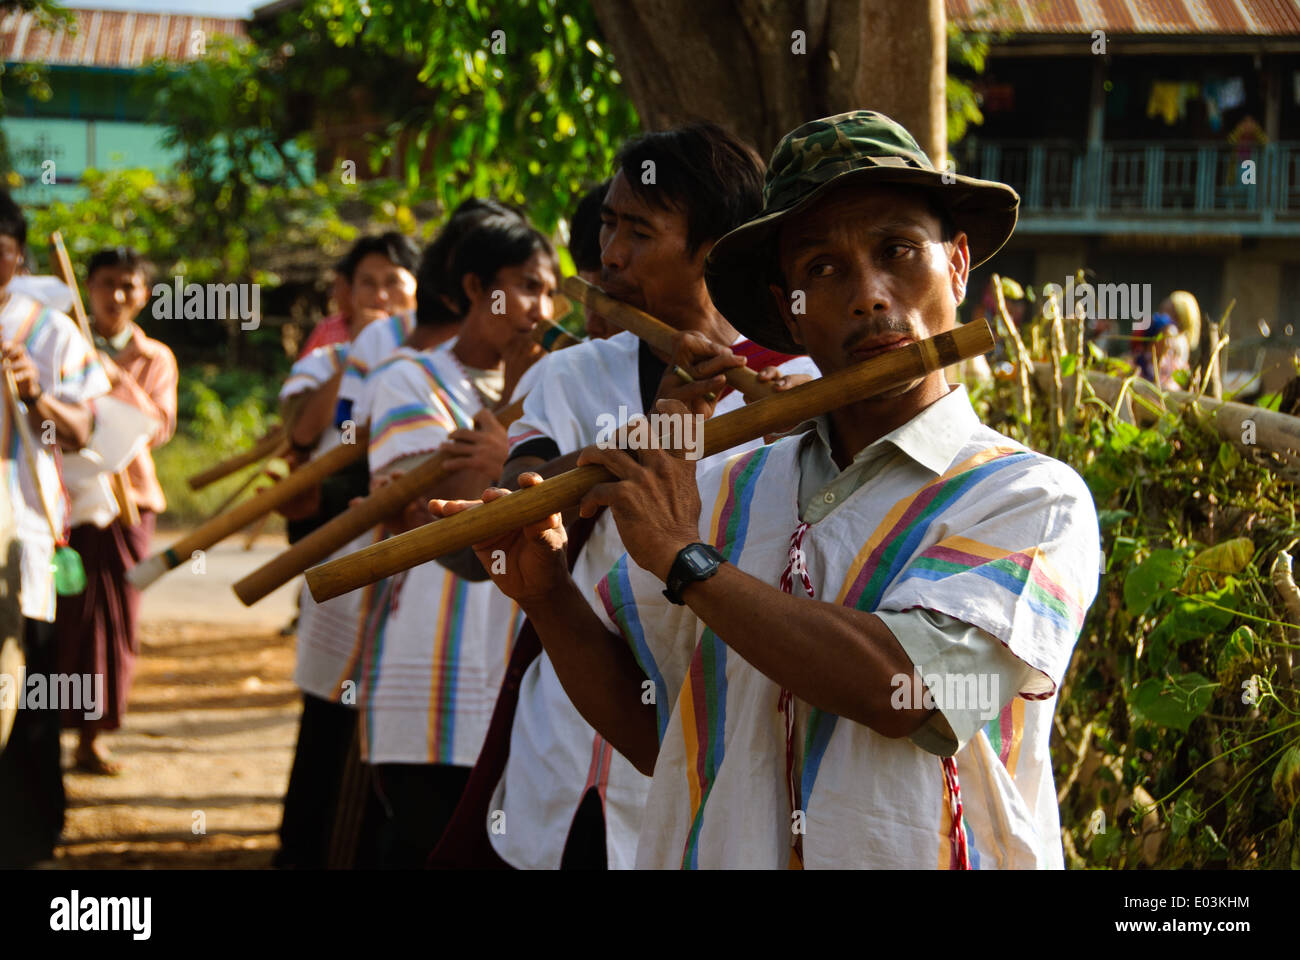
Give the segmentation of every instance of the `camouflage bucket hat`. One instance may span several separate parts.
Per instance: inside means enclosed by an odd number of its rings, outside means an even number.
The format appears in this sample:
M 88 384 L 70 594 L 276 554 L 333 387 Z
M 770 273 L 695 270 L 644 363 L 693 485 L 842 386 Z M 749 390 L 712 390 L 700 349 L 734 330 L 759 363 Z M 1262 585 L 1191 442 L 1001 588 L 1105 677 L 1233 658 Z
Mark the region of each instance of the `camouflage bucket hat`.
M 806 123 L 785 136 L 775 150 L 766 174 L 763 209 L 756 217 L 725 235 L 713 248 L 706 263 L 706 281 L 714 304 L 737 330 L 760 345 L 786 353 L 800 354 L 805 351 L 790 337 L 767 284 L 776 270 L 777 240 L 783 219 L 808 207 L 832 187 L 846 183 L 907 185 L 924 189 L 939 208 L 945 210 L 956 229 L 967 234 L 972 268 L 992 257 L 1006 242 L 1015 227 L 1020 196 L 1006 184 L 939 172 L 905 128 L 884 115 L 868 111 L 854 111 Z

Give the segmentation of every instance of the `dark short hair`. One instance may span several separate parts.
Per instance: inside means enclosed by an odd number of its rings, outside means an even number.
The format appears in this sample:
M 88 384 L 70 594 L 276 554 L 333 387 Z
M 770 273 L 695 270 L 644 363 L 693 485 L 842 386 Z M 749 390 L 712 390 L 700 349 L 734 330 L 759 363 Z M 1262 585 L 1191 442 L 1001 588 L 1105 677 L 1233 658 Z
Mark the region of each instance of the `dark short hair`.
M 463 288 L 463 278 L 467 273 L 477 276 L 485 286 L 490 284 L 502 268 L 520 265 L 540 251 L 555 265 L 555 252 L 548 239 L 514 211 L 501 212 L 476 211 L 450 220 L 440 235 L 425 251 L 417 281 L 417 323 L 428 326 L 461 321 L 469 307 L 469 300 Z
M 361 261 L 370 254 L 378 253 L 394 264 L 415 274 L 418 268 L 420 254 L 417 246 L 411 239 L 396 231 L 390 231 L 377 236 L 370 236 L 359 239 L 342 259 L 336 265 L 335 270 L 350 282 L 354 279 L 355 273 Z
M 616 163 L 634 194 L 654 207 L 680 210 L 687 220 L 687 251 L 693 255 L 704 243 L 717 240 L 758 213 L 761 205 L 765 163 L 753 148 L 713 122 L 693 122 L 669 130 L 649 133 L 629 141 L 617 154 Z M 646 162 L 653 162 L 655 183 L 642 182 Z
M 600 241 L 601 219 L 601 208 L 610 183 L 608 179 L 587 191 L 576 206 L 570 224 L 569 251 L 577 270 L 593 272 L 601 270 L 601 246 Z
M 0 191 L 0 235 L 6 235 L 15 239 L 20 248 L 25 248 L 27 233 L 27 222 L 22 210 L 6 191 Z
M 458 323 L 460 318 L 448 301 L 448 292 L 452 287 L 451 273 L 457 245 L 474 225 L 492 216 L 515 217 L 523 221 L 523 215 L 516 208 L 492 199 L 469 198 L 455 208 L 435 238 L 424 250 L 417 273 L 416 308 L 417 323 L 426 326 Z M 454 284 L 459 285 L 458 276 Z
M 92 279 L 97 270 L 109 268 L 122 268 L 141 273 L 146 285 L 152 282 L 155 272 L 153 264 L 134 249 L 125 245 L 100 250 L 91 256 L 87 264 L 87 280 Z

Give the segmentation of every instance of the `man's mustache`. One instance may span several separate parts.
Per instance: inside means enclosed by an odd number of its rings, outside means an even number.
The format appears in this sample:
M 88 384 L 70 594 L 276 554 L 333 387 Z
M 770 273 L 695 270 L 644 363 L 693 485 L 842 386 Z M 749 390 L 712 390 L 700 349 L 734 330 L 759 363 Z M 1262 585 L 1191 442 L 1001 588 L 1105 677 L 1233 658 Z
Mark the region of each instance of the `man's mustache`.
M 917 338 L 918 334 L 910 323 L 900 318 L 887 317 L 883 320 L 873 320 L 871 326 L 865 330 L 858 330 L 849 335 L 843 343 L 843 349 L 847 352 L 851 352 L 861 344 L 888 334 L 895 334 L 906 337 Z

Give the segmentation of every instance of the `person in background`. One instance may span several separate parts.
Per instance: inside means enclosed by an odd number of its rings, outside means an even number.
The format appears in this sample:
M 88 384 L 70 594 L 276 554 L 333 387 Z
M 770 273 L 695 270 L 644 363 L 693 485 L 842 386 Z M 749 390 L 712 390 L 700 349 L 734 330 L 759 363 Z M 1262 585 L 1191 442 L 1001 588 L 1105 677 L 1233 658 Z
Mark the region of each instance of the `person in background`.
M 1155 383 L 1163 389 L 1180 389 L 1179 385 L 1173 374 L 1178 370 L 1187 371 L 1186 344 L 1176 322 L 1168 313 L 1154 312 L 1148 329 L 1141 331 L 1135 330 L 1132 344 L 1131 361 L 1145 379 Z
M 509 400 L 507 360 L 510 345 L 518 340 L 531 345 L 534 324 L 552 319 L 558 265 L 549 241 L 513 212 L 451 221 L 426 252 L 419 275 L 418 328 L 444 328 L 453 317 L 459 324 L 458 336 L 429 350 L 404 345 L 369 375 L 356 414 L 371 422 L 369 454 L 372 488 L 379 488 L 442 450 L 448 473 L 387 526 L 396 534 L 430 521 L 428 498 L 453 496 L 495 482 L 506 456 L 506 431 L 488 411 Z M 490 582 L 470 583 L 435 564 L 425 564 L 376 584 L 374 607 L 365 622 L 358 685 L 359 739 L 387 817 L 377 853 L 380 867 L 422 868 L 456 806 L 483 741 L 510 653 L 512 605 Z
M 6 193 L 0 192 L 0 351 L 13 379 L 20 413 L 34 438 L 34 475 L 8 401 L 0 413 L 5 492 L 14 512 L 21 579 L 18 601 L 23 617 L 22 642 L 28 674 L 50 675 L 57 669 L 53 627 L 56 609 L 55 579 L 52 570 L 56 543 L 50 520 L 60 535 L 66 527 L 67 509 L 53 445 L 42 442 L 52 424 L 55 442 L 64 449 L 79 450 L 89 441 L 93 424 L 92 400 L 111 391 L 109 380 L 91 347 L 68 316 L 7 287 L 22 263 L 28 225 L 20 208 Z M 25 867 L 53 857 L 53 847 L 63 827 L 65 801 L 60 764 L 60 715 L 56 710 L 18 710 L 6 747 L 0 754 L 0 867 Z
M 389 232 L 382 235 L 360 239 L 339 264 L 338 273 L 346 282 L 351 292 L 347 343 L 352 343 L 369 324 L 395 316 L 409 314 L 415 307 L 416 272 L 420 251 L 410 239 L 397 232 Z M 317 449 L 325 432 L 333 423 L 346 355 L 344 345 L 340 343 L 308 353 L 296 365 L 281 392 L 280 399 L 285 422 L 291 424 L 291 437 L 297 461 L 302 462 Z
M 97 742 L 98 733 L 119 728 L 125 712 L 138 646 L 135 630 L 140 593 L 126 578 L 131 568 L 148 554 L 157 515 L 167 508 L 150 451 L 171 439 L 176 425 L 178 370 L 175 356 L 166 345 L 147 336 L 135 321 L 149 299 L 153 266 L 132 248 L 120 247 L 98 251 L 89 260 L 87 280 L 94 340 L 115 398 L 135 407 L 155 422 L 149 444 L 127 468 L 126 494 L 135 504 L 140 521 L 131 527 L 120 516 L 102 529 L 89 521 L 72 528 L 68 544 L 81 556 L 88 582 L 83 593 L 58 598 L 55 631 L 60 673 L 104 676 L 102 715 L 92 720 L 81 711 L 64 711 L 64 726 L 79 730 L 80 738 L 75 755 L 75 770 L 111 776 L 121 772 Z
M 1191 353 L 1198 347 L 1201 329 L 1201 313 L 1198 302 L 1194 295 L 1184 290 L 1173 291 L 1160 305 L 1158 311 L 1171 317 L 1177 328 L 1177 334 L 1169 335 L 1170 361 L 1170 372 L 1178 370 L 1190 370 Z
M 295 682 L 303 693 L 303 706 L 292 768 L 284 800 L 280 839 L 274 865 L 281 868 L 318 869 L 326 866 L 331 856 L 338 792 L 355 731 L 354 706 L 338 703 L 337 664 L 352 648 L 361 611 L 359 594 L 352 594 L 318 605 L 304 586 L 299 597 Z M 361 238 L 336 267 L 350 291 L 348 340 L 318 348 L 296 362 L 280 392 L 282 418 L 291 430 L 293 465 L 298 465 L 342 443 L 345 435 L 336 417 L 341 383 L 357 338 L 374 325 L 386 325 L 408 317 L 414 309 L 419 250 L 413 242 L 398 232 Z M 347 509 L 350 500 L 369 492 L 369 473 L 363 458 L 328 477 L 320 485 L 281 509 L 287 520 L 289 543 L 294 543 Z M 362 833 L 379 820 L 378 803 L 362 814 Z M 344 547 L 345 551 L 358 549 L 368 541 L 363 535 Z
M 351 283 L 343 271 L 343 265 L 341 261 L 335 268 L 331 299 L 336 309 L 335 313 L 321 319 L 313 328 L 298 354 L 299 360 L 318 348 L 346 342 L 350 339 L 351 321 Z

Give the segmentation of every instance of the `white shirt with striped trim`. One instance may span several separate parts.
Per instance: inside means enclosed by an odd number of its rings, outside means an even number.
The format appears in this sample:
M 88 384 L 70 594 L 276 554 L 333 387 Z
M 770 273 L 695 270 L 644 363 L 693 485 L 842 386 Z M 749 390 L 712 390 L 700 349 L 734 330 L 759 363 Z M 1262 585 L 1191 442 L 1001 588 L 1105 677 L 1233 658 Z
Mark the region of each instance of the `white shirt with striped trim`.
M 510 625 L 518 608 L 489 581 L 467 582 L 432 561 L 382 581 L 375 588 L 375 605 L 362 634 L 359 698 L 363 760 L 369 763 L 444 764 L 471 766 L 479 754 L 504 675 L 513 637 Z M 464 367 L 453 355 L 454 340 L 422 353 L 403 346 L 370 373 L 364 388 L 364 407 L 371 421 L 369 460 L 372 477 L 398 470 L 408 471 L 430 456 L 454 430 L 471 427 L 474 415 L 484 406 L 483 389 L 492 403 L 499 399 L 500 377 Z
M 1100 553 L 1096 509 L 1086 485 L 1072 469 L 981 425 L 960 385 L 904 426 L 869 445 L 839 477 L 848 487 L 801 485 L 802 474 L 821 455 L 819 434 L 788 437 L 763 450 L 712 465 L 699 475 L 701 540 L 716 544 L 738 568 L 776 587 L 789 561 L 789 536 L 800 524 L 801 490 L 836 495 L 833 509 L 812 517 L 801 546 L 816 599 L 881 614 L 917 667 L 959 742 L 937 747 L 934 737 L 890 738 L 794 700 L 800 816 L 790 809 L 779 686 L 737 655 L 686 606 L 671 605 L 662 594 L 663 583 L 623 555 L 597 587 L 598 613 L 609 628 L 624 637 L 655 686 L 660 746 L 635 862 L 643 868 L 782 868 L 788 866 L 796 825 L 802 829 L 803 865 L 809 868 L 935 868 L 958 864 L 950 793 L 939 754 L 952 752 L 959 776 L 967 852 L 974 868 L 1060 868 L 1063 861 L 1049 743 L 1057 689 L 1098 586 Z M 999 640 L 1013 659 L 990 660 L 986 644 L 960 649 L 964 640 L 987 635 Z M 955 635 L 940 628 L 951 621 L 969 624 L 975 632 Z M 969 698 L 991 700 L 972 712 Z M 792 595 L 807 596 L 796 576 Z M 929 624 L 918 617 L 929 613 L 943 615 Z M 871 474 L 857 484 L 854 470 Z
M 543 652 L 522 677 L 505 772 L 495 791 L 490 810 L 505 812 L 505 833 L 488 832 L 497 854 L 518 869 L 559 869 L 571 823 L 587 790 L 594 787 L 603 799 L 608 868 L 632 868 L 649 780 L 598 736 L 567 697 L 549 659 Z M 535 438 L 550 438 L 564 455 L 596 443 L 603 417 L 625 407 L 629 416 L 644 413 L 639 378 L 640 339 L 627 331 L 605 340 L 592 341 L 548 355 L 538 362 L 521 418 L 509 430 L 511 450 Z M 575 566 L 572 577 L 588 594 L 623 551 L 615 524 L 606 511 L 597 522 Z M 820 375 L 813 362 L 799 356 L 780 367 L 785 374 Z M 715 415 L 740 408 L 745 399 L 732 390 L 718 401 Z
M 11 421 L 7 402 L 3 412 L 3 455 L 5 459 L 7 493 L 13 505 L 17 535 L 22 548 L 20 600 L 23 616 L 52 623 L 55 618 L 56 598 L 51 567 L 55 546 L 41 497 L 51 508 L 56 526 L 63 535 L 69 508 L 57 463 L 39 428 L 32 429 L 40 487 L 31 475 L 16 424 Z M 81 403 L 110 393 L 111 386 L 101 364 L 72 319 L 21 292 L 12 292 L 0 312 L 0 340 L 21 342 L 37 368 L 40 387 L 54 398 L 69 403 Z

